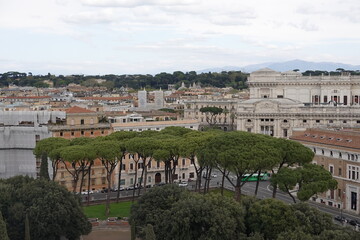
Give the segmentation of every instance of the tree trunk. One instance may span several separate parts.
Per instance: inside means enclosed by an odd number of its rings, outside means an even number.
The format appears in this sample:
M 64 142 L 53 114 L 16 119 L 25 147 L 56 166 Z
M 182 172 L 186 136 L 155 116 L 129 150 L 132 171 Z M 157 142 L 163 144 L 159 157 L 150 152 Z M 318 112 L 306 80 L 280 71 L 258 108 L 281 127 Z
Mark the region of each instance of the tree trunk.
M 91 175 L 91 170 L 92 164 L 89 165 L 88 180 L 88 187 L 87 191 L 88 189 L 87 196 L 87 205 L 91 204 L 90 203 L 90 191 Z
M 257 196 L 259 186 L 260 178 L 261 170 L 259 170 L 258 173 L 256 185 L 255 192 L 255 194 L 253 195 Z
M 135 189 L 137 181 L 138 164 L 138 161 L 136 161 L 135 164 L 135 177 L 134 181 L 133 190 L 132 202 L 134 202 L 135 198 L 135 190 L 137 189 Z
M 52 179 L 54 182 L 57 174 L 57 166 L 59 162 L 59 160 L 54 160 L 56 161 L 52 161 L 53 175 Z
M 140 180 L 139 185 L 138 192 L 138 196 L 140 196 L 140 193 L 142 185 L 144 174 L 146 166 L 145 165 L 143 161 L 143 167 Z
M 80 195 L 82 192 L 82 191 L 85 175 L 86 175 L 84 167 L 82 167 L 81 174 L 80 184 L 79 189 Z
M 235 187 L 235 199 L 236 201 L 240 202 L 241 198 L 241 186 L 238 182 L 237 185 Z
M 208 177 L 207 181 L 208 181 L 207 187 L 207 191 L 206 191 L 208 194 L 210 186 L 211 176 L 212 168 L 210 168 Z
M 224 169 L 223 176 L 222 177 L 221 190 L 221 194 L 223 197 L 224 193 L 224 184 L 226 172 L 226 169 Z
M 121 180 L 122 164 L 122 158 L 123 160 L 122 156 L 121 159 L 119 163 L 120 163 L 119 169 L 118 180 L 117 196 L 116 202 L 118 203 L 120 198 L 120 194 Z
M 273 184 L 273 187 L 272 198 L 276 198 L 277 189 L 277 185 L 276 182 L 274 186 Z M 275 174 L 273 169 L 272 172 L 272 176 Z
M 106 217 L 108 217 L 110 213 L 110 196 L 111 190 L 110 192 L 111 184 L 111 176 L 112 172 L 107 172 L 107 173 L 108 189 L 106 195 L 106 209 L 105 213 Z
M 165 164 L 164 168 L 165 166 L 165 182 L 167 185 L 168 181 L 168 165 L 167 161 L 164 162 Z
M 296 202 L 296 200 L 289 190 L 287 186 L 285 186 L 287 191 L 287 192 L 290 196 L 294 202 L 295 204 Z
M 152 160 L 151 161 L 151 157 L 147 164 L 145 168 L 145 171 L 144 175 L 145 173 L 144 178 L 144 193 L 146 193 L 147 187 L 146 183 L 147 185 L 147 173 L 148 167 L 149 167 Z

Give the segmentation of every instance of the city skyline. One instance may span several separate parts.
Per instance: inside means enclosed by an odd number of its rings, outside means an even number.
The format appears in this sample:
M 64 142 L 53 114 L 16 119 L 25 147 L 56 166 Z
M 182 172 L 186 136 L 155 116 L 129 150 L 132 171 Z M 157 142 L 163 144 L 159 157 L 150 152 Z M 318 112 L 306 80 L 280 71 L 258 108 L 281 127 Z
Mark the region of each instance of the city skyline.
M 293 59 L 322 62 L 339 62 L 356 65 L 360 65 L 359 46 L 360 8 L 356 1 L 313 1 L 303 0 L 295 2 L 280 0 L 270 2 L 261 0 L 243 3 L 233 0 L 218 1 L 172 0 L 60 0 L 10 1 L 0 0 L 0 34 L 3 36 L 0 41 L 0 72 L 12 71 L 31 72 L 35 74 L 45 74 L 49 72 L 55 74 L 152 74 L 161 72 L 188 71 L 227 66 L 242 66 L 265 62 L 287 61 Z

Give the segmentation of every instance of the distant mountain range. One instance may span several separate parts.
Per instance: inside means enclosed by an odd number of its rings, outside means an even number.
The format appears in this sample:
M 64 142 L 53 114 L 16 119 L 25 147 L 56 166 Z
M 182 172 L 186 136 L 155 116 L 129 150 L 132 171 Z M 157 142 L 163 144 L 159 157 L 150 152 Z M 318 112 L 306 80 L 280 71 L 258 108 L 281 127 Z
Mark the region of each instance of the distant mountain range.
M 270 62 L 258 64 L 248 65 L 243 67 L 229 66 L 215 68 L 211 68 L 198 71 L 198 73 L 205 72 L 210 72 L 233 71 L 252 72 L 264 68 L 269 68 L 278 71 L 282 72 L 297 69 L 301 72 L 305 72 L 307 70 L 335 71 L 339 68 L 342 68 L 346 70 L 354 70 L 352 71 L 360 70 L 360 65 L 353 65 L 340 63 L 328 62 L 312 62 L 300 60 L 290 60 L 292 61 L 280 62 Z

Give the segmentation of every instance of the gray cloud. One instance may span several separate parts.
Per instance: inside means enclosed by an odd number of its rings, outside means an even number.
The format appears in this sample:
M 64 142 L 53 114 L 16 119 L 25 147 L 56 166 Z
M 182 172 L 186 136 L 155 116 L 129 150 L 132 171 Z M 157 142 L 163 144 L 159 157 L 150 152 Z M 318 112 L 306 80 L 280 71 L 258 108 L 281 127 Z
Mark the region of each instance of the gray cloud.
M 142 6 L 154 5 L 163 6 L 169 6 L 186 5 L 190 4 L 194 2 L 194 0 L 81 0 L 82 4 L 87 5 L 85 6 L 100 7 L 113 7 L 132 8 Z

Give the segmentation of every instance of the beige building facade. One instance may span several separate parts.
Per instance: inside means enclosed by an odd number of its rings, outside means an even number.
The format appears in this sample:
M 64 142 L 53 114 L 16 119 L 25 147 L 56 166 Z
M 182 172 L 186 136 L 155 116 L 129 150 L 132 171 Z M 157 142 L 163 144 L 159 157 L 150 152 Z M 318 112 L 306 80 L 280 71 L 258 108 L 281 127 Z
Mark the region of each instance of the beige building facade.
M 328 191 L 324 193 L 314 196 L 312 200 L 331 206 L 342 209 L 355 214 L 360 214 L 360 131 L 343 131 L 308 129 L 307 130 L 295 131 L 291 139 L 300 142 L 314 151 L 315 156 L 312 162 L 323 167 L 331 173 L 334 179 L 336 179 L 338 183 L 337 189 Z

